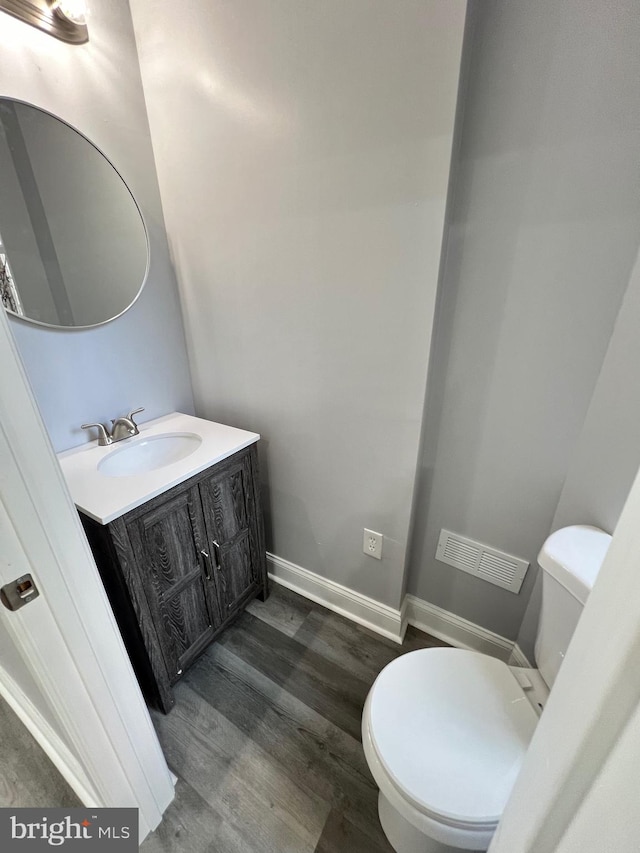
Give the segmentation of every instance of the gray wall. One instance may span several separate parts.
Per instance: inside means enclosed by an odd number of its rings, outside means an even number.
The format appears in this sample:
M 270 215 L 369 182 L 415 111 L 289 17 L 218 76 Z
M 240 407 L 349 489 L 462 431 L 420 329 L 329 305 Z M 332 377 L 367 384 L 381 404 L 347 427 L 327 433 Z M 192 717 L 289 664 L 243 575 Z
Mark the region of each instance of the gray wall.
M 635 265 L 577 445 L 574 451 L 553 522 L 553 530 L 575 523 L 593 524 L 612 534 L 640 464 L 640 258 Z
M 85 331 L 50 331 L 11 319 L 12 329 L 55 450 L 68 448 L 89 439 L 77 426 L 88 420 L 107 420 L 136 405 L 146 405 L 144 420 L 173 410 L 194 411 L 180 307 L 167 243 L 129 7 L 126 0 L 112 0 L 107 4 L 89 0 L 90 42 L 82 46 L 68 46 L 2 13 L 3 45 L 0 55 L 0 94 L 30 102 L 55 114 L 77 128 L 106 153 L 124 177 L 140 205 L 150 233 L 151 267 L 148 282 L 135 306 L 122 317 L 102 327 Z
M 570 459 L 577 443 L 636 254 L 640 229 L 640 195 L 637 182 L 640 145 L 640 99 L 636 96 L 640 70 L 640 20 L 636 5 L 579 0 L 531 2 L 483 0 L 472 5 L 474 23 L 454 198 L 450 206 L 448 240 L 425 413 L 424 448 L 418 488 L 409 591 L 509 638 L 515 638 L 536 576 L 535 557 L 550 529 Z M 518 596 L 441 564 L 433 558 L 442 526 L 530 560 L 534 566 Z
M 465 5 L 461 0 L 405 0 L 399 5 L 381 0 L 281 0 L 265 3 L 254 0 L 184 0 L 176 28 L 176 4 L 167 0 L 133 0 L 132 7 L 165 212 L 184 303 L 198 414 L 261 432 L 262 476 L 268 487 L 268 547 L 280 557 L 398 608 L 400 603 L 446 200 Z M 385 535 L 381 562 L 361 553 L 365 525 Z
M 640 386 L 637 378 L 640 359 L 640 257 L 635 264 L 580 436 L 574 449 L 566 478 L 552 525 L 553 530 L 572 524 L 592 524 L 610 533 L 614 530 L 640 464 Z M 541 599 L 540 578 L 529 602 L 518 636 L 518 645 L 532 661 Z

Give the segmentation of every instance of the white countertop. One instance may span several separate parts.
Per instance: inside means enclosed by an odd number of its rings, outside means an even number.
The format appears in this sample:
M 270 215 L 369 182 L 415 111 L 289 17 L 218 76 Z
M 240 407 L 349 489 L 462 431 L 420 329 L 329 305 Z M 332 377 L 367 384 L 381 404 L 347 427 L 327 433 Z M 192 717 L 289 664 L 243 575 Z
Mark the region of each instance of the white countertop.
M 58 454 L 58 459 L 73 499 L 78 509 L 101 524 L 106 524 L 165 491 L 259 440 L 259 434 L 179 413 L 173 413 L 139 425 L 140 435 L 103 447 L 99 446 L 97 440 Z M 187 457 L 153 470 L 127 476 L 109 477 L 99 471 L 98 466 L 105 457 L 117 450 L 152 437 L 168 433 L 195 433 L 202 438 L 201 444 Z

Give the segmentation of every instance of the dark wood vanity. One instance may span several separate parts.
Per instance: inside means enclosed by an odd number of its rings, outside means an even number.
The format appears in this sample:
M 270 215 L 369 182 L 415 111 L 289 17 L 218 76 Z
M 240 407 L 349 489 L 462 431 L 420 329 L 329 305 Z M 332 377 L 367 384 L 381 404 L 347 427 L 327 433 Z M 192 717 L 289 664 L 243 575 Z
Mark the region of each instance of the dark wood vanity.
M 267 597 L 268 585 L 262 516 L 259 493 L 256 444 L 252 444 L 103 526 L 80 511 L 80 516 L 137 677 L 148 702 L 167 713 L 174 704 L 172 686 L 225 627 L 233 621 L 254 596 Z

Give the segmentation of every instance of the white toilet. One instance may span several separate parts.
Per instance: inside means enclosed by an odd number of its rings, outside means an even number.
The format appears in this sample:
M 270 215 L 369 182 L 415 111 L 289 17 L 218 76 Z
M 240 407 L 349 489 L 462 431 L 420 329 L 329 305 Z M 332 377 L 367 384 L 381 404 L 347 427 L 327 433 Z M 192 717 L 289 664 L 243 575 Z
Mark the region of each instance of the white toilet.
M 572 526 L 554 532 L 546 541 L 537 560 L 543 572 L 542 608 L 535 649 L 537 669 L 516 668 L 479 652 L 448 648 L 432 648 L 411 652 L 396 659 L 379 674 L 368 695 L 363 714 L 362 732 L 365 756 L 380 791 L 378 805 L 381 824 L 396 853 L 454 853 L 459 850 L 486 851 L 501 816 L 548 693 L 554 681 L 587 598 L 612 538 L 593 526 Z

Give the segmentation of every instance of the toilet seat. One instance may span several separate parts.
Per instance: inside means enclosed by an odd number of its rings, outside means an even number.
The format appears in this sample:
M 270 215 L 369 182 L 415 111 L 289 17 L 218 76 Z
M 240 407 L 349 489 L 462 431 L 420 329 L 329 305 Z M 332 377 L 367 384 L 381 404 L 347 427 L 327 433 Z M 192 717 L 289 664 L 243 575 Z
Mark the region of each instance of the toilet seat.
M 419 650 L 402 656 L 391 663 L 380 673 L 369 694 L 363 720 L 366 750 L 375 752 L 374 775 L 381 789 L 389 787 L 429 821 L 461 830 L 493 831 L 500 818 L 538 719 L 522 688 L 506 664 L 480 653 L 449 648 Z

